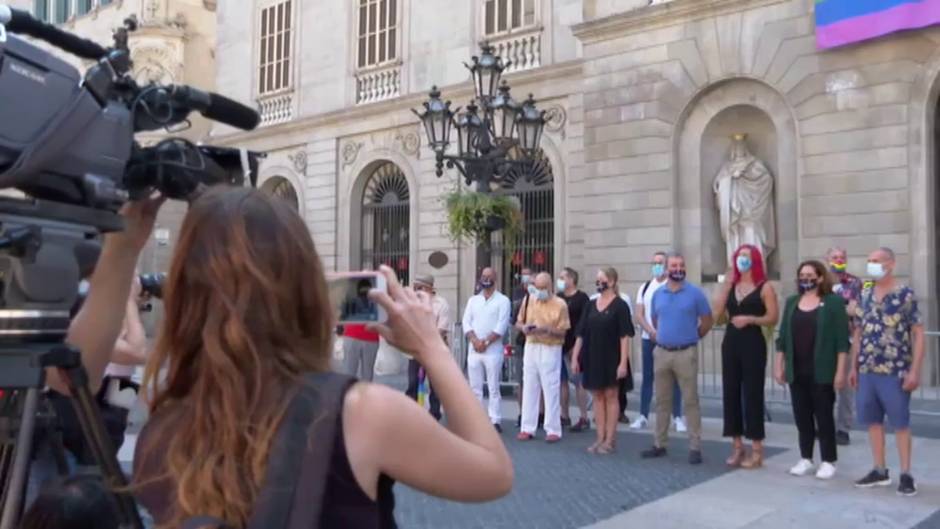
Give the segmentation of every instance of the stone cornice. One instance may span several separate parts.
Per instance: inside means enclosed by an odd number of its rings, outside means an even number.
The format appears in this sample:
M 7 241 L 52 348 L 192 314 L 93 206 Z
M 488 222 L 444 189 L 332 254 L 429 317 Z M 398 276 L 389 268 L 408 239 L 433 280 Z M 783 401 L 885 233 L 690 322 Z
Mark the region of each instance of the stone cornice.
M 265 140 L 273 137 L 286 135 L 314 128 L 341 126 L 340 136 L 358 133 L 356 129 L 373 130 L 356 124 L 362 121 L 384 114 L 405 113 L 410 118 L 408 124 L 418 125 L 418 119 L 411 114 L 409 109 L 416 108 L 428 97 L 424 91 L 389 100 L 360 106 L 345 108 L 330 112 L 306 117 L 252 131 L 240 131 L 228 134 L 207 137 L 206 141 L 216 145 L 225 146 L 251 141 Z M 580 76 L 582 72 L 582 61 L 578 60 L 511 74 L 507 76 L 514 87 L 523 87 L 530 84 Z M 459 84 L 441 87 L 446 99 L 453 100 L 455 108 L 473 96 L 472 85 L 468 82 Z M 556 98 L 558 94 L 543 94 L 542 100 Z M 514 96 L 521 101 L 523 97 L 521 91 Z M 398 123 L 393 126 L 400 126 L 406 123 Z
M 632 10 L 580 23 L 572 27 L 573 34 L 584 43 L 593 43 L 633 33 L 677 24 L 687 21 L 739 12 L 743 9 L 782 3 L 792 0 L 673 0 L 673 1 L 651 6 L 636 8 Z

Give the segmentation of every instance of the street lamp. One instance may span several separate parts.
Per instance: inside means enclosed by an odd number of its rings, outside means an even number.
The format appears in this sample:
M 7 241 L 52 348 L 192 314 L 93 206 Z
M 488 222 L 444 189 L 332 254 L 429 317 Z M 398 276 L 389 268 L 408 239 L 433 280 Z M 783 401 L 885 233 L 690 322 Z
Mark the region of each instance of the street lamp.
M 481 55 L 472 57 L 471 64 L 464 63 L 472 77 L 475 96 L 463 112 L 450 110 L 450 101 L 443 101 L 437 86 L 432 87 L 429 100 L 423 103 L 424 112 L 413 111 L 424 125 L 429 145 L 436 155 L 436 175 L 442 177 L 445 164 L 450 169 L 457 169 L 469 186 L 475 183 L 477 193 L 492 193 L 492 184 L 501 182 L 514 166 L 526 166 L 540 152 L 540 143 L 545 124 L 544 111 L 539 110 L 532 94 L 522 105 L 512 98 L 510 85 L 502 78 L 503 72 L 512 64 L 493 54 L 493 47 L 483 43 Z M 488 266 L 491 260 L 491 232 L 488 231 L 478 247 L 478 266 Z M 457 154 L 448 154 L 452 128 L 457 128 Z M 509 156 L 517 148 L 522 154 L 522 159 Z

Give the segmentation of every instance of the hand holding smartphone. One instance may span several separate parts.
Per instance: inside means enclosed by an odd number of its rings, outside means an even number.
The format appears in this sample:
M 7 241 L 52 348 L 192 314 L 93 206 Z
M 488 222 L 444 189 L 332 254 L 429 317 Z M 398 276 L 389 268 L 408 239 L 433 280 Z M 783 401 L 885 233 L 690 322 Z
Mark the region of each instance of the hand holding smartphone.
M 373 290 L 387 292 L 387 283 L 386 278 L 382 273 L 363 271 L 331 274 L 327 276 L 329 295 L 333 307 L 337 325 L 383 323 L 387 322 L 387 315 L 381 306 L 369 299 L 369 292 Z

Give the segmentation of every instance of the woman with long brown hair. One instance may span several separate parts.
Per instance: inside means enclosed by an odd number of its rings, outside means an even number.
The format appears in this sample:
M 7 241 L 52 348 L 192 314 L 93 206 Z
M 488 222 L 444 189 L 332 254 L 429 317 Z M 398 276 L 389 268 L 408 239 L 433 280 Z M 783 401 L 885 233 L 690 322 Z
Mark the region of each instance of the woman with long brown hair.
M 594 415 L 597 431 L 597 441 L 587 449 L 592 453 L 609 454 L 615 450 L 616 428 L 621 412 L 617 394 L 620 380 L 628 376 L 630 348 L 630 340 L 635 334 L 630 308 L 620 296 L 618 288 L 618 275 L 615 269 L 609 267 L 597 271 L 596 286 L 600 296 L 594 301 L 589 303 L 580 321 L 572 356 L 572 371 L 576 373 L 583 372 L 582 382 L 585 389 L 591 391 L 594 401 Z
M 289 206 L 254 189 L 218 189 L 209 191 L 191 205 L 184 221 L 165 288 L 165 318 L 144 382 L 153 393 L 150 421 L 140 437 L 135 458 L 135 491 L 160 528 L 176 528 L 186 518 L 198 515 L 212 516 L 235 528 L 244 528 L 263 484 L 272 443 L 286 409 L 305 374 L 328 371 L 332 348 L 333 316 L 322 265 L 305 224 Z M 345 392 L 329 465 L 320 523 L 321 527 L 374 528 L 394 527 L 392 485 L 395 480 L 433 495 L 461 501 L 484 501 L 500 497 L 510 491 L 514 469 L 504 446 L 479 406 L 435 327 L 429 298 L 401 286 L 391 269 L 383 268 L 388 281 L 388 293 L 373 293 L 371 298 L 386 309 L 388 322 L 375 328 L 392 344 L 414 355 L 433 379 L 442 404 L 448 409 L 449 432 L 401 392 L 379 385 L 356 383 Z M 166 367 L 166 381 L 158 381 L 158 371 Z

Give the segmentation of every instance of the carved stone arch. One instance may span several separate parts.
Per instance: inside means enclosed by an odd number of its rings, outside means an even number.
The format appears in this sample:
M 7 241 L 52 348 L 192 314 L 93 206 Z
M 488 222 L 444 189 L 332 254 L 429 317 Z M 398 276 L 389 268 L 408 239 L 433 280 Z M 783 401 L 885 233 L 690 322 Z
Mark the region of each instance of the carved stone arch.
M 341 179 L 344 183 L 340 188 L 337 234 L 341 249 L 346 254 L 340 256 L 340 262 L 349 270 L 356 270 L 362 265 L 358 238 L 362 231 L 362 217 L 361 212 L 362 200 L 371 175 L 381 166 L 386 163 L 393 163 L 399 170 L 407 183 L 409 192 L 408 200 L 409 218 L 409 259 L 413 264 L 418 252 L 418 209 L 419 191 L 414 168 L 405 156 L 390 149 L 380 148 L 361 153 L 349 170 L 342 173 Z
M 279 193 L 286 191 L 284 184 L 288 184 L 296 196 L 296 200 L 297 210 L 303 219 L 306 217 L 305 197 L 303 183 L 303 179 L 296 174 L 292 169 L 284 165 L 264 166 L 260 172 L 258 182 L 258 188 L 264 191 L 270 192 L 275 191 Z M 281 190 L 275 190 L 278 186 Z
M 722 125 L 742 119 L 747 122 L 735 124 L 743 134 L 749 125 L 760 128 L 765 144 L 753 147 L 756 155 L 771 158 L 770 169 L 775 178 L 775 203 L 777 218 L 777 246 L 772 269 L 793 270 L 799 262 L 802 227 L 799 221 L 799 186 L 800 164 L 797 124 L 792 110 L 782 95 L 764 82 L 750 78 L 732 78 L 707 86 L 692 97 L 680 116 L 674 133 L 673 224 L 675 245 L 686 257 L 689 276 L 696 281 L 715 281 L 713 249 L 708 241 L 717 222 L 711 185 L 717 171 L 714 157 L 725 158 L 730 141 L 730 133 L 725 146 L 715 140 L 714 135 L 721 131 Z
M 929 328 L 935 330 L 940 318 L 937 294 L 940 290 L 940 219 L 940 204 L 940 50 L 936 50 L 926 63 L 919 76 L 913 83 L 909 116 L 909 144 L 911 222 L 910 247 L 910 279 L 912 287 L 925 302 Z

